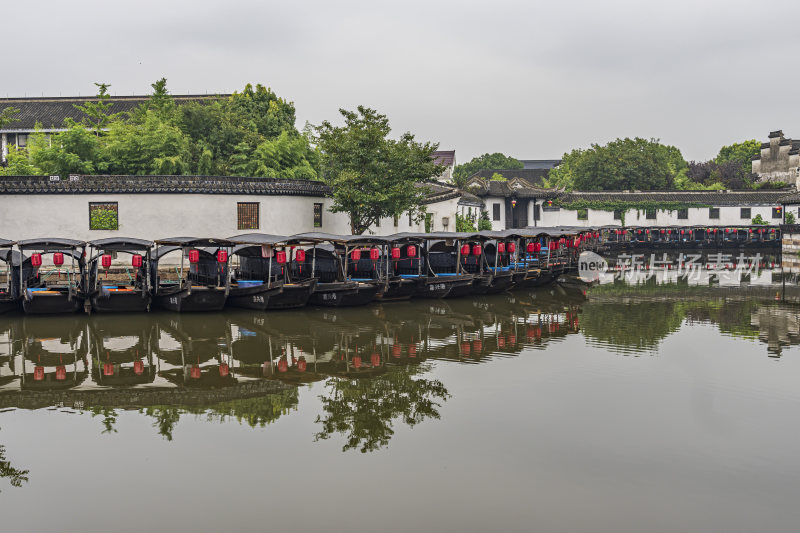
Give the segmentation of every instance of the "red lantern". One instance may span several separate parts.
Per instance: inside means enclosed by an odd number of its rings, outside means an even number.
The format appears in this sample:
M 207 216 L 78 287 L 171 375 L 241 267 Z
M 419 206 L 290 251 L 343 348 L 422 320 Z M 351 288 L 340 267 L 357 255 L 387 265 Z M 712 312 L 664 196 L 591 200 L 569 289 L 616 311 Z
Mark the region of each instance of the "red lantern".
M 199 250 L 189 250 L 188 256 L 189 262 L 194 264 L 199 263 Z
M 416 251 L 416 246 L 410 244 L 407 248 L 407 257 L 412 258 L 416 257 L 417 249 Z
M 190 377 L 193 379 L 200 379 L 201 375 L 201 370 L 199 366 L 195 365 L 191 367 L 190 372 Z
M 540 252 L 542 246 L 540 242 L 536 242 L 538 243 L 535 243 L 535 252 Z
M 218 263 L 227 263 L 228 257 L 228 252 L 225 250 L 218 250 L 217 255 L 217 259 Z
M 40 253 L 35 253 L 31 255 L 31 265 L 34 267 L 38 267 L 42 265 L 42 258 Z
M 511 242 L 507 243 L 507 249 L 508 253 L 513 254 L 515 251 L 515 244 L 514 242 Z
M 354 356 L 352 359 L 352 364 L 355 369 L 359 369 L 362 365 L 362 360 L 360 356 Z
M 40 381 L 44 380 L 45 369 L 41 366 L 35 366 L 33 375 L 35 381 Z
M 142 361 L 134 361 L 133 370 L 135 375 L 142 375 L 144 371 L 144 365 Z
M 482 253 L 482 249 L 481 245 L 474 245 L 472 249 L 472 251 L 473 255 L 478 256 L 480 256 Z
M 468 244 L 465 244 L 461 246 L 460 252 L 462 256 L 468 256 L 470 252 L 470 248 Z
M 61 381 L 65 380 L 66 378 L 66 368 L 63 366 L 58 366 L 56 369 L 56 380 Z
M 282 250 L 275 253 L 275 256 L 277 263 L 282 265 L 286 263 L 286 252 Z
M 530 242 L 531 243 L 528 243 L 526 247 L 527 253 L 532 253 L 535 251 L 535 247 L 534 243 Z
M 351 252 L 351 259 L 354 261 L 359 261 L 361 258 L 361 251 L 360 249 L 356 249 Z
M 380 355 L 377 353 L 373 353 L 370 360 L 373 367 L 378 367 L 380 364 Z
M 394 259 L 399 259 L 401 254 L 401 250 L 397 247 L 393 247 L 391 250 L 391 258 Z
M 224 378 L 228 376 L 229 374 L 229 365 L 225 363 L 223 363 L 219 365 L 219 375 Z
M 304 357 L 300 357 L 297 363 L 297 368 L 299 372 L 305 372 L 307 369 L 307 362 Z
M 103 368 L 103 375 L 106 376 L 113 376 L 114 374 L 114 365 L 111 363 L 104 363 Z
M 295 253 L 295 261 L 298 262 L 305 262 L 306 256 L 306 251 L 302 249 L 297 249 Z
M 498 243 L 497 248 L 498 253 L 502 254 L 505 253 L 506 249 L 505 244 L 501 242 L 502 243 Z
M 103 255 L 101 259 L 102 265 L 103 268 L 108 269 L 111 265 L 112 259 L 111 255 L 105 254 L 107 255 Z
M 371 249 L 370 250 L 370 258 L 372 261 L 376 261 L 379 259 L 380 253 L 378 249 L 377 248 L 373 248 Z
M 53 255 L 53 261 L 54 265 L 59 266 L 63 265 L 64 263 L 64 257 L 62 252 L 55 252 Z
M 138 254 L 134 254 L 133 256 L 132 254 L 132 266 L 136 268 L 138 268 L 142 267 L 143 263 L 143 258 L 142 256 Z

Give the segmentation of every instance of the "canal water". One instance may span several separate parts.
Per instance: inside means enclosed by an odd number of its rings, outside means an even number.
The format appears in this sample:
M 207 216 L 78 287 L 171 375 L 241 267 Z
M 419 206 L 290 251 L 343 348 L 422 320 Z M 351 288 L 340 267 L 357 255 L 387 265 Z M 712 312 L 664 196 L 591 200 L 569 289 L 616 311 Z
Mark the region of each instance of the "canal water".
M 5 316 L 0 320 L 0 522 L 4 531 L 459 531 L 671 532 L 678 531 L 793 531 L 800 522 L 800 465 L 798 415 L 800 408 L 799 291 L 768 272 L 742 283 L 724 282 L 710 274 L 695 284 L 663 278 L 611 280 L 590 288 L 572 281 L 539 289 L 472 299 L 394 303 L 351 309 L 315 309 L 267 314 L 228 312 L 215 315 L 159 314 L 52 318 Z

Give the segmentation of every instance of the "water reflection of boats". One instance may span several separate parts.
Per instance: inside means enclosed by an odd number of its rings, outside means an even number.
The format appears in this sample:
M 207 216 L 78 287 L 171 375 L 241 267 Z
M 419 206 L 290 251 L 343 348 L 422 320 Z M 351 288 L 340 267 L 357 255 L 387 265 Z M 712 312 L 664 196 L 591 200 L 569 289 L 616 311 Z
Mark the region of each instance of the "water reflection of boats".
M 156 373 L 154 365 L 152 341 L 154 325 L 152 320 L 147 320 L 144 315 L 132 315 L 121 320 L 105 315 L 98 315 L 89 321 L 88 326 L 89 340 L 93 356 L 92 369 L 92 378 L 97 384 L 107 386 L 126 386 L 152 383 L 155 379 Z
M 38 317 L 34 319 L 27 318 L 21 321 L 22 329 L 21 388 L 33 390 L 66 389 L 80 385 L 88 376 L 86 359 L 87 349 L 87 340 L 85 332 L 85 319 L 71 318 L 66 320 L 56 317 Z
M 222 313 L 199 316 L 185 316 L 181 315 L 161 316 L 158 322 L 158 350 L 160 360 L 174 367 L 162 370 L 157 374 L 175 385 L 209 388 L 233 386 L 237 381 L 233 374 L 230 363 L 230 354 L 231 336 L 227 321 Z

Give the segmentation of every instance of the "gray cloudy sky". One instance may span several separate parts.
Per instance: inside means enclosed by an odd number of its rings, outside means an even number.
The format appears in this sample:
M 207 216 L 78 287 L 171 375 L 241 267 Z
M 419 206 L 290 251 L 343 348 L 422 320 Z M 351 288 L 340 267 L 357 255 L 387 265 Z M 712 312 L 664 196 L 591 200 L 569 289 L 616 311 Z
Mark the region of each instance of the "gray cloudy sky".
M 687 159 L 713 158 L 721 145 L 749 138 L 765 139 L 770 130 L 781 129 L 789 136 L 800 137 L 800 109 L 795 96 L 800 74 L 800 1 L 637 0 L 421 1 L 290 0 L 274 1 L 139 0 L 135 2 L 38 0 L 6 3 L 0 14 L 0 34 L 5 45 L 0 76 L 0 94 L 11 96 L 91 94 L 96 80 L 110 83 L 115 94 L 144 94 L 155 79 L 166 77 L 172 93 L 233 92 L 249 81 L 263 83 L 296 104 L 299 126 L 337 118 L 338 107 L 371 106 L 388 115 L 396 133 L 409 130 L 419 139 L 439 141 L 442 149 L 455 149 L 461 163 L 480 153 L 499 151 L 521 158 L 554 158 L 571 149 L 626 136 L 656 137 L 680 148 Z

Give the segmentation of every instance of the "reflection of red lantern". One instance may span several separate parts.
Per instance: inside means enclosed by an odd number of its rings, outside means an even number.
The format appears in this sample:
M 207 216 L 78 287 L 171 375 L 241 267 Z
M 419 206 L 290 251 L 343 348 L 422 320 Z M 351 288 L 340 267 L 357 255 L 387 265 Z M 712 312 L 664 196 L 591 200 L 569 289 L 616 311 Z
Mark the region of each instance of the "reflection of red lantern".
M 464 342 L 462 343 L 461 344 L 461 351 L 462 353 L 467 355 L 470 353 L 471 347 L 470 343 L 468 342 Z
M 394 259 L 399 259 L 400 257 L 401 252 L 400 248 L 396 247 L 391 248 L 391 258 Z
M 112 259 L 111 255 L 107 254 L 103 255 L 101 259 L 103 268 L 108 269 L 111 265 Z
M 35 366 L 33 375 L 35 381 L 40 381 L 44 380 L 45 369 L 41 366 Z
M 139 360 L 135 361 L 134 360 L 133 370 L 135 375 L 142 375 L 144 371 L 144 366 L 143 361 L 137 361 Z
M 191 367 L 190 373 L 190 377 L 193 379 L 199 379 L 201 376 L 201 370 L 199 366 L 195 365 Z
M 297 368 L 299 372 L 305 372 L 307 369 L 307 362 L 304 357 L 300 357 L 297 363 Z
M 377 248 L 373 248 L 371 249 L 370 250 L 370 259 L 373 261 L 377 261 L 379 258 L 380 254 L 378 249 Z
M 193 249 L 195 250 L 189 250 L 188 257 L 190 263 L 194 264 L 199 263 L 199 250 Z
M 501 334 L 499 337 L 498 335 L 497 341 L 498 347 L 502 347 L 501 348 L 505 347 L 505 339 Z
M 416 257 L 416 246 L 410 244 L 407 248 L 407 257 L 412 258 Z
M 373 353 L 370 358 L 371 364 L 374 367 L 378 367 L 380 364 L 380 355 L 377 353 Z
M 392 348 L 392 353 L 393 357 L 398 358 L 401 356 L 401 352 L 402 348 L 399 344 L 394 344 Z
M 352 359 L 352 364 L 355 369 L 359 369 L 362 365 L 362 360 L 360 356 L 354 356 Z
M 65 380 L 66 378 L 66 368 L 63 366 L 58 366 L 56 370 L 56 380 L 61 381 Z
M 132 265 L 134 268 L 138 268 L 142 267 L 143 263 L 143 259 L 142 255 L 137 254 L 133 254 L 135 255 L 132 255 Z
M 412 345 L 414 344 L 408 346 L 408 355 L 413 358 L 416 357 L 417 353 L 417 349 L 416 345 Z
M 60 266 L 64 264 L 64 257 L 62 252 L 55 252 L 53 255 L 53 264 L 57 266 Z
M 482 351 L 482 341 L 479 339 L 475 339 L 472 344 L 473 351 L 480 352 Z
M 298 262 L 305 262 L 306 258 L 306 254 L 305 250 L 301 249 L 297 249 L 295 253 L 295 261 Z
M 228 376 L 229 374 L 229 365 L 226 363 L 221 363 L 219 366 L 219 375 L 223 378 Z
M 516 336 L 514 335 L 510 335 L 509 338 L 509 344 L 511 345 L 515 345 L 516 343 Z
M 282 357 L 278 362 L 277 366 L 279 372 L 284 373 L 288 371 L 288 362 L 286 358 Z
M 225 250 L 219 250 L 217 253 L 217 259 L 218 263 L 227 263 L 228 257 L 228 252 Z
M 113 376 L 114 372 L 114 365 L 111 363 L 104 363 L 103 368 L 103 375 L 106 376 Z

